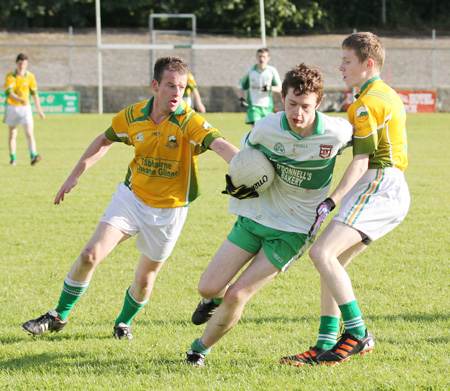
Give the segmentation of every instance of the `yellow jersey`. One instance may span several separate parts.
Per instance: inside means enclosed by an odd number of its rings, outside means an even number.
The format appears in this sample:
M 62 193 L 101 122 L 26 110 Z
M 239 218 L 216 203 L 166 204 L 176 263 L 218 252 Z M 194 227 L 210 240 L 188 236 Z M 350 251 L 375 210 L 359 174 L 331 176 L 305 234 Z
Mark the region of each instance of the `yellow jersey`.
M 347 113 L 349 120 L 354 125 L 353 155 L 369 153 L 369 168 L 397 167 L 404 172 L 408 165 L 407 152 L 406 111 L 402 101 L 396 92 L 377 76 L 364 84 L 356 101 L 350 105 Z
M 187 83 L 185 90 L 184 96 L 182 97 L 190 97 L 192 92 L 196 87 L 197 89 L 197 85 L 193 75 L 190 73 L 189 72 Z
M 222 137 L 219 131 L 214 128 L 183 101 L 175 112 L 171 113 L 162 123 L 156 124 L 151 120 L 149 115 L 154 97 L 148 100 L 131 105 L 117 114 L 112 121 L 112 126 L 104 133 L 110 141 L 122 142 L 135 148 L 135 156 L 129 165 L 125 183 L 144 203 L 150 206 L 160 208 L 168 208 L 186 206 L 200 195 L 197 161 L 199 155 L 207 150 L 213 140 Z
M 26 71 L 24 76 L 19 76 L 17 73 L 17 69 L 7 74 L 4 87 L 5 93 L 8 97 L 6 103 L 10 105 L 21 106 L 25 106 L 29 104 L 30 98 L 30 94 L 33 95 L 37 93 L 37 85 L 35 77 L 30 71 Z M 16 100 L 9 97 L 9 93 L 13 92 L 21 99 L 25 101 L 23 104 Z

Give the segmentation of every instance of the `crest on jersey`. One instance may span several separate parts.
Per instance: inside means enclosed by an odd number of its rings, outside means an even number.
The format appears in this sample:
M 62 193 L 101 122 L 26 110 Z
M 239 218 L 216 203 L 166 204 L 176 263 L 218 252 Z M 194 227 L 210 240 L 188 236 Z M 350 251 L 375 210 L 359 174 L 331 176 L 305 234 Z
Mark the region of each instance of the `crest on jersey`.
M 319 157 L 326 159 L 330 157 L 333 147 L 332 145 L 325 145 L 321 144 L 319 147 L 320 149 L 319 153 Z
M 212 129 L 212 126 L 206 121 L 205 121 L 202 126 L 203 126 L 203 127 L 205 130 Z
M 369 114 L 368 109 L 364 106 L 359 106 L 357 110 L 356 111 L 356 115 L 358 122 L 363 122 L 367 120 L 369 116 Z
M 274 147 L 274 151 L 279 154 L 284 154 L 285 152 L 285 147 L 280 143 L 276 143 Z
M 136 136 L 136 141 L 138 142 L 142 142 L 144 141 L 144 137 L 142 133 L 143 132 L 139 132 Z
M 175 135 L 170 135 L 168 138 L 168 141 L 165 145 L 172 149 L 178 147 L 179 145 L 177 141 L 177 139 Z

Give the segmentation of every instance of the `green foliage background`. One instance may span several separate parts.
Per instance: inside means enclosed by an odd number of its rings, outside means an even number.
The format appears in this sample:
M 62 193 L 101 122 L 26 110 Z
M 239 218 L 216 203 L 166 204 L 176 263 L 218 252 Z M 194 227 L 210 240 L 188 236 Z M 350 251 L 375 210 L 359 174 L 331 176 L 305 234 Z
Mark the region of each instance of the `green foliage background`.
M 387 25 L 381 25 L 382 0 L 348 0 L 344 1 L 326 0 L 265 0 L 266 27 L 270 35 L 273 28 L 277 28 L 279 34 L 284 34 L 339 31 L 351 29 L 404 29 L 415 31 L 433 28 L 448 30 L 450 23 L 450 2 L 435 0 L 386 0 Z M 102 23 L 104 27 L 147 27 L 149 13 L 194 13 L 197 17 L 198 32 L 234 34 L 257 34 L 260 29 L 260 19 L 259 0 L 183 0 L 101 0 Z M 2 0 L 2 11 L 0 15 L 0 25 L 4 28 L 44 28 L 95 27 L 95 0 Z M 185 21 L 167 21 L 161 22 L 161 28 L 182 28 L 186 28 Z

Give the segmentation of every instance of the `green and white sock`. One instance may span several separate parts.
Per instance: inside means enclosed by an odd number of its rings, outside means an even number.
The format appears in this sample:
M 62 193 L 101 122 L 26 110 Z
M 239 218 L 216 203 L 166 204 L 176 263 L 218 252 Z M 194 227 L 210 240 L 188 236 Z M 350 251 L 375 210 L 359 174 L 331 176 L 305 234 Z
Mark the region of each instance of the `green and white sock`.
M 193 351 L 203 354 L 205 356 L 206 356 L 211 352 L 211 348 L 208 348 L 202 343 L 201 338 L 197 338 L 191 345 L 192 352 Z
M 328 350 L 332 348 L 337 342 L 337 337 L 339 330 L 339 318 L 334 317 L 330 316 L 321 316 L 318 339 L 316 345 L 316 347 L 320 348 L 324 350 Z
M 129 287 L 126 293 L 123 307 L 121 312 L 115 322 L 116 327 L 119 323 L 123 323 L 129 326 L 132 320 L 142 308 L 147 304 L 148 300 L 144 302 L 139 302 L 134 299 L 129 292 Z
M 341 311 L 344 324 L 345 330 L 359 338 L 363 338 L 365 334 L 366 327 L 363 319 L 362 320 L 361 312 L 358 305 L 356 300 L 348 303 L 340 306 L 339 307 Z
M 72 280 L 67 276 L 65 279 L 62 292 L 61 293 L 57 308 L 55 309 L 59 316 L 62 321 L 66 320 L 71 310 L 75 305 L 82 295 L 86 290 L 90 281 L 82 282 Z

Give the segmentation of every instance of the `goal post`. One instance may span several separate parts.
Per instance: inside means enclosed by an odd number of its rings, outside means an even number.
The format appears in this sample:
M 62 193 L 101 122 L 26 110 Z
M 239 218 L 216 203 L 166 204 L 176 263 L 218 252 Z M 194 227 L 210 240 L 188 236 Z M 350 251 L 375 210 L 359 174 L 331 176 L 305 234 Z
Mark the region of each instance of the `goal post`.
M 155 44 L 152 40 L 152 34 L 150 34 L 151 44 L 102 44 L 101 19 L 101 0 L 95 0 L 96 18 L 97 49 L 98 71 L 98 106 L 99 114 L 103 114 L 103 77 L 102 50 L 149 50 L 151 54 L 155 50 L 163 50 L 186 49 L 190 49 L 192 54 L 194 50 L 241 50 L 258 49 L 262 47 L 266 47 L 266 35 L 264 9 L 264 0 L 260 0 L 261 30 L 261 44 L 246 44 L 242 45 L 238 44 L 195 44 L 196 32 L 196 19 L 194 14 L 153 14 L 156 15 L 169 15 L 172 17 L 192 18 L 191 44 L 187 45 Z M 153 66 L 153 61 L 150 61 L 150 68 Z M 154 69 L 150 69 L 151 76 Z M 150 13 L 150 22 L 152 19 Z
M 187 35 L 189 35 L 190 40 L 189 45 L 183 45 L 183 47 L 188 47 L 190 50 L 190 66 L 191 70 L 195 75 L 195 65 L 194 52 L 192 47 L 195 43 L 196 39 L 196 16 L 193 14 L 160 14 L 157 13 L 149 15 L 149 25 L 150 43 L 151 45 L 156 44 L 157 38 L 157 34 Z M 156 30 L 154 27 L 154 23 L 155 19 L 161 19 L 164 18 L 173 19 L 178 19 L 182 18 L 191 20 L 191 30 Z M 153 76 L 154 54 L 154 50 L 150 48 L 150 81 L 152 80 Z

